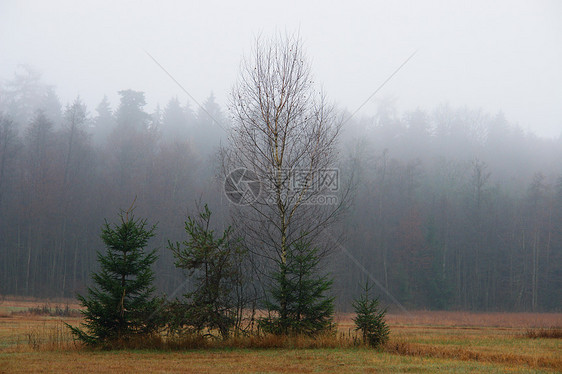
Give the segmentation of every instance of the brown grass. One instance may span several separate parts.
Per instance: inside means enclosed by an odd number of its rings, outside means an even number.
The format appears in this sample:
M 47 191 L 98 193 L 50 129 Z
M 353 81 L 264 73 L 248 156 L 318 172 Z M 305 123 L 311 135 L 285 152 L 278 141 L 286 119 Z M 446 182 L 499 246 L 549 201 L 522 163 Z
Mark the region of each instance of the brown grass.
M 0 317 L 5 318 L 17 314 L 34 314 L 59 315 L 64 314 L 67 310 L 71 316 L 80 316 L 79 310 L 81 307 L 75 299 L 56 298 L 47 300 L 43 299 L 28 298 L 12 296 L 6 296 L 0 304 Z
M 312 337 L 304 335 L 290 336 L 281 336 L 269 334 L 265 335 L 254 335 L 232 337 L 225 340 L 217 340 L 203 339 L 197 336 L 190 336 L 179 339 L 167 341 L 166 347 L 173 349 L 186 349 L 205 348 L 220 349 L 224 348 L 247 349 L 323 349 L 346 348 L 357 347 L 362 346 L 361 342 L 353 337 L 349 337 L 344 334 L 338 333 L 327 333 Z
M 522 313 L 500 312 L 477 312 L 455 311 L 412 311 L 408 313 L 388 313 L 385 320 L 391 325 L 423 325 L 455 327 L 493 327 L 516 328 L 547 328 L 553 326 L 562 326 L 562 313 Z M 343 313 L 337 316 L 337 321 L 340 326 L 353 326 L 352 318 L 354 315 L 350 313 Z
M 446 358 L 465 361 L 472 361 L 509 364 L 514 365 L 525 365 L 531 368 L 539 369 L 544 368 L 554 369 L 558 371 L 562 370 L 562 359 L 554 357 L 539 357 L 532 355 L 525 355 L 510 353 L 494 353 L 478 351 L 460 347 L 438 346 L 430 346 L 422 344 L 411 343 L 403 341 L 393 341 L 385 346 L 384 351 L 389 353 L 407 356 L 442 358 Z
M 193 334 L 194 335 L 186 334 L 179 337 L 168 337 L 161 335 L 155 335 L 129 339 L 125 341 L 117 341 L 103 347 L 102 349 L 121 350 L 125 349 L 144 350 L 159 350 L 163 351 L 225 349 L 326 349 L 349 348 L 360 347 L 364 346 L 361 341 L 355 334 L 351 336 L 340 333 L 327 333 L 315 336 L 300 335 L 288 336 L 282 336 L 270 334 L 261 335 L 255 334 L 243 336 L 232 336 L 227 339 L 211 338 L 205 336 Z
M 477 327 L 463 328 L 436 326 L 403 326 L 393 326 L 391 340 L 381 351 L 387 354 L 428 359 L 447 359 L 468 362 L 476 362 L 542 369 L 562 371 L 562 361 L 558 353 L 560 346 L 556 341 L 546 345 L 526 344 L 523 340 L 519 340 L 524 330 L 511 328 L 491 328 Z M 343 332 L 322 335 L 314 338 L 303 336 L 276 336 L 272 335 L 233 337 L 226 340 L 216 339 L 209 339 L 196 335 L 170 339 L 160 336 L 145 338 L 115 345 L 112 349 L 141 350 L 169 351 L 204 350 L 211 352 L 217 350 L 283 350 L 324 349 L 353 349 L 361 346 L 356 334 L 349 329 L 347 333 Z M 42 352 L 87 352 L 91 351 L 74 342 L 70 333 L 62 321 L 55 319 L 49 320 L 45 317 L 31 316 L 15 316 L 11 321 L 19 325 L 26 324 L 27 328 L 20 332 L 20 337 L 10 349 L 0 350 L 9 353 Z M 77 324 L 80 319 L 72 319 L 72 323 Z M 510 345 L 514 342 L 522 346 L 518 347 Z M 537 336 L 537 342 L 544 337 Z
M 390 314 L 387 319 L 391 328 L 391 340 L 382 351 L 361 348 L 350 315 L 337 315 L 338 332 L 312 338 L 304 336 L 283 337 L 270 335 L 233 337 L 227 340 L 207 339 L 197 336 L 169 339 L 164 336 L 156 336 L 126 343 L 129 349 L 116 352 L 103 352 L 87 349 L 76 343 L 62 320 L 76 326 L 81 320 L 75 317 L 56 318 L 49 315 L 35 315 L 17 312 L 32 307 L 45 305 L 44 301 L 22 301 L 6 300 L 0 307 L 6 314 L 0 320 L 0 374 L 3 367 L 10 372 L 46 371 L 51 372 L 94 372 L 99 371 L 138 372 L 138 362 L 143 361 L 143 370 L 150 368 L 157 371 L 182 372 L 196 360 L 193 372 L 241 372 L 250 370 L 258 372 L 272 371 L 283 372 L 351 372 L 392 371 L 434 372 L 446 367 L 455 372 L 510 371 L 528 372 L 532 370 L 562 372 L 562 342 L 559 338 L 562 324 L 562 314 L 437 312 L 414 312 L 410 314 Z M 116 362 L 129 362 L 125 368 Z M 81 364 L 85 359 L 92 368 Z M 184 362 L 189 355 L 189 365 Z M 48 362 L 46 369 L 41 362 Z M 9 302 L 9 309 L 4 309 Z
M 558 327 L 550 327 L 552 328 L 529 329 L 526 331 L 525 336 L 532 339 L 544 338 L 551 339 L 562 339 L 562 328 Z
M 0 338 L 4 338 L 5 347 L 0 347 L 0 352 L 56 351 L 66 351 L 79 349 L 80 345 L 75 342 L 73 337 L 63 321 L 58 319 L 38 321 L 37 318 L 27 316 L 23 317 L 19 316 L 18 317 L 6 320 L 19 327 L 10 331 L 6 331 L 0 328 Z
M 0 357 L 0 367 L 10 373 L 46 372 L 51 373 L 189 373 L 333 373 L 341 374 L 354 373 L 394 373 L 398 372 L 427 373 L 441 372 L 468 373 L 497 372 L 528 373 L 529 368 L 506 367 L 501 365 L 442 359 L 431 359 L 419 357 L 408 357 L 385 353 L 374 353 L 370 350 L 362 349 L 334 350 L 316 350 L 281 349 L 277 350 L 224 350 L 165 352 L 130 351 L 110 352 L 45 352 L 20 354 L 16 360 L 2 362 Z

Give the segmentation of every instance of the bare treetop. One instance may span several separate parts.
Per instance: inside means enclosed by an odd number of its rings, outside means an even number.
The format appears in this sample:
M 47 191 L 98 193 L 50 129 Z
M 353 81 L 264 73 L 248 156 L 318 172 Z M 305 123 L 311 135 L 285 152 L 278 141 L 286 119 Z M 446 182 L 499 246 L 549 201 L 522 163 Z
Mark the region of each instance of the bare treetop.
M 304 53 L 301 40 L 294 36 L 276 36 L 270 39 L 257 39 L 251 56 L 243 60 L 239 79 L 233 89 L 231 97 L 231 108 L 233 123 L 229 140 L 229 146 L 224 153 L 223 171 L 226 175 L 237 169 L 251 170 L 259 177 L 262 188 L 259 197 L 251 201 L 249 209 L 240 209 L 238 220 L 248 226 L 246 232 L 260 240 L 262 245 L 274 248 L 281 262 L 285 261 L 286 253 L 294 241 L 325 226 L 339 208 L 338 202 L 329 206 L 316 200 L 326 194 L 327 186 L 320 182 L 327 169 L 334 168 L 337 157 L 337 140 L 341 124 L 336 117 L 334 108 L 326 103 L 324 95 L 316 89 L 310 71 L 310 66 Z

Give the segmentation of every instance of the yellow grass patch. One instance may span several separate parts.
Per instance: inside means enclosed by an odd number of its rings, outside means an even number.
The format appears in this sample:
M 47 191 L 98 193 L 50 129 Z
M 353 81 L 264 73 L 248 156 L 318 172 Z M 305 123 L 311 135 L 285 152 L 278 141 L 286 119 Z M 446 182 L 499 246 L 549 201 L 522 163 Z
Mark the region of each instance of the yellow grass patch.
M 343 373 L 372 372 L 557 372 L 562 371 L 562 339 L 542 337 L 540 331 L 562 326 L 562 314 L 435 312 L 413 312 L 409 314 L 390 314 L 387 319 L 391 328 L 391 341 L 382 351 L 376 351 L 356 346 L 352 339 L 356 336 L 350 314 L 337 316 L 338 333 L 321 337 L 315 340 L 304 337 L 291 337 L 233 338 L 227 342 L 217 341 L 206 342 L 204 350 L 196 341 L 190 349 L 189 342 L 178 341 L 176 348 L 168 343 L 165 350 L 148 350 L 92 351 L 75 344 L 69 331 L 61 321 L 76 325 L 80 322 L 79 318 L 61 318 L 21 313 L 23 309 L 46 304 L 41 300 L 5 300 L 0 306 L 0 363 L 0 373 L 25 372 L 89 373 L 102 372 L 134 373 L 143 372 L 206 372 L 210 373 L 237 372 L 267 372 L 290 373 L 324 372 Z M 528 331 L 538 331 L 534 339 L 527 338 Z

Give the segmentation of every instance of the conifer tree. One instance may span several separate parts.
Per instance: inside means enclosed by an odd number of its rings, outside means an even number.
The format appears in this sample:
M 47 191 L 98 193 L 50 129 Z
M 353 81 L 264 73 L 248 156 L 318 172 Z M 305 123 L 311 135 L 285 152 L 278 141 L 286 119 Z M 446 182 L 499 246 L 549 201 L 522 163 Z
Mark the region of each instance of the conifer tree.
M 320 258 L 317 248 L 312 246 L 310 242 L 301 241 L 295 243 L 292 249 L 288 254 L 286 263 L 281 263 L 279 271 L 274 273 L 272 286 L 270 292 L 271 299 L 265 303 L 270 315 L 260 321 L 260 326 L 267 332 L 278 334 L 302 334 L 313 335 L 328 330 L 332 327 L 333 312 L 334 308 L 333 304 L 334 298 L 327 295 L 333 282 L 327 275 L 320 275 L 318 268 Z
M 353 302 L 353 306 L 355 310 L 356 316 L 353 320 L 356 326 L 355 330 L 362 332 L 363 341 L 367 344 L 375 348 L 387 342 L 390 331 L 384 319 L 386 313 L 386 309 L 380 310 L 378 306 L 379 302 L 378 298 L 371 299 L 369 295 L 371 288 L 367 282 L 360 297 Z
M 186 327 L 198 333 L 205 331 L 212 336 L 213 331 L 218 331 L 221 337 L 226 339 L 234 327 L 238 326 L 243 313 L 241 301 L 235 294 L 240 291 L 240 282 L 243 277 L 238 263 L 243 261 L 244 252 L 241 247 L 239 240 L 233 237 L 232 228 L 228 227 L 221 235 L 215 235 L 215 231 L 211 229 L 211 212 L 206 204 L 197 218 L 188 217 L 184 227 L 189 238 L 183 242 L 169 243 L 169 247 L 172 251 L 175 258 L 177 267 L 187 270 L 189 275 L 193 277 L 193 291 L 185 293 L 185 301 L 177 301 L 170 303 L 171 316 L 168 322 L 173 330 L 178 332 Z
M 157 260 L 156 250 L 145 252 L 145 248 L 149 239 L 154 236 L 155 226 L 147 227 L 146 219 L 135 219 L 130 211 L 120 212 L 120 224 L 111 224 L 106 221 L 102 229 L 101 237 L 106 247 L 105 255 L 98 251 L 98 260 L 102 269 L 91 276 L 98 287 L 88 288 L 88 296 L 77 295 L 82 306 L 85 322 L 81 324 L 82 328 L 69 326 L 75 337 L 88 345 L 110 347 L 126 344 L 133 336 L 146 336 L 158 330 L 162 323 L 159 311 L 164 300 L 151 296 L 155 289 L 152 284 L 155 276 L 150 266 Z

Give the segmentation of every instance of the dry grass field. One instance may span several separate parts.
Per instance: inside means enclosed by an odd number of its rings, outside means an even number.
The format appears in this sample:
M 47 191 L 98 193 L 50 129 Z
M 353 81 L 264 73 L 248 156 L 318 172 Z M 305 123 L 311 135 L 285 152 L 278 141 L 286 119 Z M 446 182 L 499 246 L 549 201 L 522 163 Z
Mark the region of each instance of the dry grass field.
M 300 348 L 307 345 L 294 341 L 284 345 L 293 348 L 230 348 L 215 346 L 208 349 L 96 351 L 85 349 L 75 344 L 62 321 L 77 325 L 81 318 L 74 316 L 51 316 L 29 312 L 40 311 L 46 302 L 20 299 L 7 299 L 0 304 L 0 373 L 28 373 L 32 372 L 55 373 L 135 373 L 144 372 L 167 373 L 308 373 L 315 372 L 338 373 L 382 373 L 405 372 L 425 373 L 438 372 L 471 373 L 491 372 L 540 373 L 562 372 L 562 338 L 542 337 L 543 331 L 558 331 L 562 326 L 562 314 L 501 313 L 435 312 L 420 311 L 409 314 L 392 314 L 387 317 L 391 327 L 391 341 L 380 351 L 359 347 L 331 347 L 330 342 L 321 343 L 324 348 Z M 339 315 L 337 320 L 339 332 L 335 340 L 344 343 L 354 336 L 351 315 Z M 66 310 L 67 300 L 49 302 L 49 310 Z M 77 305 L 69 303 L 69 309 L 77 309 Z

